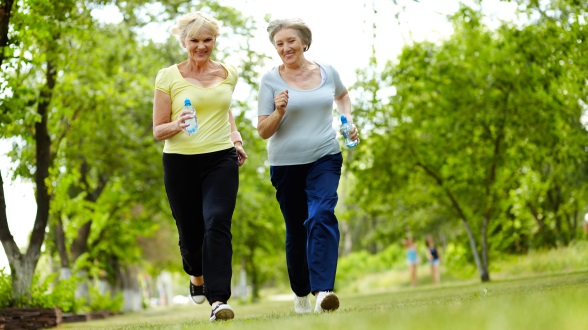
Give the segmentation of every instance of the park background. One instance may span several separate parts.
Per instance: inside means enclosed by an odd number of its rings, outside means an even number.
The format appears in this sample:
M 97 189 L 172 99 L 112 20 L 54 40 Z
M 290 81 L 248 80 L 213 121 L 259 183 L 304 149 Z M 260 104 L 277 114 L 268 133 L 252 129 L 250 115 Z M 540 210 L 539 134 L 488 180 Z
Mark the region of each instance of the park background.
M 588 56 L 585 1 L 562 0 L 546 1 L 398 1 L 386 0 L 339 2 L 187 1 L 22 1 L 1 1 L 3 8 L 12 3 L 12 11 L 3 11 L 0 40 L 2 48 L 0 86 L 0 134 L 2 149 L 0 208 L 0 237 L 9 265 L 0 276 L 0 307 L 56 306 L 69 313 L 106 309 L 131 311 L 162 303 L 156 282 L 164 270 L 172 274 L 172 296 L 186 295 L 187 276 L 182 275 L 176 233 L 162 183 L 161 148 L 151 135 L 153 80 L 158 70 L 186 58 L 176 39 L 167 34 L 170 23 L 180 14 L 194 10 L 207 10 L 223 23 L 215 59 L 239 66 L 241 74 L 233 108 L 250 159 L 241 170 L 240 190 L 233 223 L 234 271 L 234 299 L 247 303 L 289 292 L 283 250 L 284 227 L 270 180 L 264 142 L 256 134 L 256 91 L 261 73 L 279 62 L 264 31 L 269 19 L 295 14 L 308 22 L 315 37 L 307 57 L 333 63 L 349 86 L 362 142 L 358 148 L 343 151 L 345 159 L 337 212 L 342 235 L 336 291 L 352 292 L 409 287 L 401 240 L 411 234 L 420 245 L 419 285 L 430 285 L 424 252 L 424 236 L 434 235 L 442 253 L 442 285 L 462 281 L 485 282 L 526 275 L 582 271 L 588 269 L 587 242 L 583 224 L 586 211 L 588 138 L 586 131 Z M 9 192 L 8 185 L 17 191 L 24 187 L 27 197 Z

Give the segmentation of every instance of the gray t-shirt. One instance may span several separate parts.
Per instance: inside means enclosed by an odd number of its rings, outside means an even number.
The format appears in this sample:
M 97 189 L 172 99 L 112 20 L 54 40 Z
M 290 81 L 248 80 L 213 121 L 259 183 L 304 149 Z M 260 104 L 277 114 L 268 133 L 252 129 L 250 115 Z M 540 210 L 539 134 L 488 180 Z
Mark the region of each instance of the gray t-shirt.
M 269 140 L 267 147 L 270 165 L 275 166 L 307 164 L 315 161 L 324 156 L 337 153 L 341 151 L 340 145 L 336 139 L 336 132 L 333 126 L 333 104 L 335 96 L 341 95 L 345 90 L 338 73 L 332 66 L 321 63 L 315 63 L 321 67 L 322 83 L 317 87 L 310 90 L 298 90 L 291 87 L 282 80 L 279 71 L 279 67 L 275 67 L 265 74 L 261 81 L 258 98 L 258 116 L 270 115 L 275 111 L 274 96 L 287 89 L 289 97 L 285 115 L 282 119 L 277 131 Z

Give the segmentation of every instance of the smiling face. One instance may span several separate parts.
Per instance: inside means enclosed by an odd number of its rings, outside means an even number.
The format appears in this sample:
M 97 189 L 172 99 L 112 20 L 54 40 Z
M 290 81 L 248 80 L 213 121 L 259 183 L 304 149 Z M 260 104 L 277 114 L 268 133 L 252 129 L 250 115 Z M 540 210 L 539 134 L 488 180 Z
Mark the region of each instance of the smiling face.
M 274 38 L 274 44 L 276 49 L 284 64 L 293 64 L 301 62 L 305 59 L 303 54 L 306 46 L 302 41 L 299 35 L 297 30 L 290 28 L 285 28 L 275 33 Z
M 187 36 L 182 42 L 182 46 L 186 48 L 190 59 L 197 61 L 203 61 L 208 60 L 214 49 L 216 39 L 213 33 L 209 29 L 205 28 L 200 28 L 199 33 L 192 36 Z

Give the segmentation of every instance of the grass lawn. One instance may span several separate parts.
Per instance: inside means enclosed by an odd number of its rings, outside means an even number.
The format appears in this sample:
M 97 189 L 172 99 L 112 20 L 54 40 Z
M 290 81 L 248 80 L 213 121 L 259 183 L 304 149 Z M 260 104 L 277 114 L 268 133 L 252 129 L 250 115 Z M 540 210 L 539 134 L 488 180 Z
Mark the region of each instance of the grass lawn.
M 230 301 L 236 315 L 235 320 L 215 323 L 208 321 L 210 310 L 209 305 L 190 305 L 153 309 L 143 312 L 131 313 L 96 321 L 63 324 L 60 329 L 232 329 L 252 330 L 275 329 L 281 330 L 328 329 L 491 329 L 575 329 L 588 329 L 588 271 L 548 275 L 495 281 L 488 283 L 452 283 L 435 286 L 429 285 L 415 288 L 383 289 L 369 292 L 340 294 L 341 308 L 333 313 L 299 315 L 294 313 L 292 301 L 262 301 L 256 304 L 241 304 Z

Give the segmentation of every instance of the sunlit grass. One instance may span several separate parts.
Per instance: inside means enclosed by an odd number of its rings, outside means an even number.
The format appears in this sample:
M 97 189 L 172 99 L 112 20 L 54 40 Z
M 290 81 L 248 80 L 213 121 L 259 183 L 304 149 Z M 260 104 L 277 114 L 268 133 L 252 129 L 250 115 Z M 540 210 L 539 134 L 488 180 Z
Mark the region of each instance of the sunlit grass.
M 264 300 L 257 304 L 242 305 L 231 302 L 236 312 L 236 319 L 227 322 L 211 323 L 207 320 L 211 309 L 207 306 L 193 305 L 164 308 L 112 317 L 103 320 L 61 325 L 63 329 L 202 329 L 214 328 L 233 329 L 277 329 L 282 330 L 297 329 L 444 329 L 588 329 L 588 272 L 582 272 L 494 281 L 489 283 L 452 282 L 438 286 L 426 285 L 414 288 L 392 288 L 369 292 L 340 294 L 341 308 L 334 313 L 301 315 L 293 314 L 292 301 L 276 301 Z

